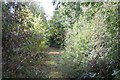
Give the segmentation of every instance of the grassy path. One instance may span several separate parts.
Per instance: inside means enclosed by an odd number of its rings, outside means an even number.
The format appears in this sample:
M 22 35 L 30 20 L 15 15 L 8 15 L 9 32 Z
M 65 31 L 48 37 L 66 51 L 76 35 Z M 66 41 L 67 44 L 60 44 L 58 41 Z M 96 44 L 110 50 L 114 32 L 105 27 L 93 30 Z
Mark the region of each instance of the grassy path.
M 48 52 L 49 60 L 48 58 L 45 62 L 45 66 L 46 64 L 49 68 L 50 69 L 46 71 L 48 71 L 46 77 L 51 78 L 62 78 L 62 74 L 60 70 L 59 69 L 58 62 L 59 64 L 60 58 L 60 57 L 63 52 L 62 52 L 58 49 L 54 48 L 50 48 L 49 47 Z

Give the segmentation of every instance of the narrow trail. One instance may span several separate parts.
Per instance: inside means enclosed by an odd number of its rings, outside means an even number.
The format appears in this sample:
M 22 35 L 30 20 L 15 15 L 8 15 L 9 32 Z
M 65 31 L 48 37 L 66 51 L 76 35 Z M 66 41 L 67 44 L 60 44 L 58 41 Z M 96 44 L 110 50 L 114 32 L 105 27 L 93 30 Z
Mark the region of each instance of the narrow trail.
M 63 52 L 57 48 L 51 47 L 48 49 L 48 54 L 62 54 Z
M 49 59 L 45 61 L 45 63 L 48 67 L 49 65 L 49 68 L 47 76 L 49 78 L 62 78 L 63 77 L 61 71 L 59 69 L 58 63 L 60 60 L 61 54 L 62 54 L 64 53 L 60 50 L 56 48 L 52 48 L 54 47 L 48 49 L 48 51 Z

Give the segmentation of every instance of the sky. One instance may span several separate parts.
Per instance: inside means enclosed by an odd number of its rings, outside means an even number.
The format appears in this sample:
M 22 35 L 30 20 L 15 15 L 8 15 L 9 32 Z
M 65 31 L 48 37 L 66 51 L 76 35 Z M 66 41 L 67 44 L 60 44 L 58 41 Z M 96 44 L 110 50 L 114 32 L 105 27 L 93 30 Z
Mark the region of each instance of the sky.
M 40 0 L 41 3 L 44 9 L 45 13 L 47 17 L 46 16 L 47 20 L 50 20 L 53 15 L 54 15 L 55 7 L 54 5 L 53 7 L 52 0 Z

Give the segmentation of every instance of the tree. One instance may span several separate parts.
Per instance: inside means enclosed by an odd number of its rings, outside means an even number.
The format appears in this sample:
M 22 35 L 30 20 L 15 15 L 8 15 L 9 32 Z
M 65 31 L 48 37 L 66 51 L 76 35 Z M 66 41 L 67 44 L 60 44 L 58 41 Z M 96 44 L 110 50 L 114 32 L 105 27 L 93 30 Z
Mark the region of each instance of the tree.
M 2 39 L 2 44 L 3 50 L 2 48 L 3 56 L 3 68 L 4 66 L 3 73 L 3 78 L 11 77 L 15 78 L 16 77 L 38 77 L 42 76 L 43 77 L 44 75 L 41 70 L 41 68 L 38 69 L 40 70 L 36 70 L 31 66 L 37 66 L 34 64 L 36 60 L 36 55 L 43 55 L 39 57 L 43 58 L 41 57 L 45 55 L 46 54 L 43 54 L 44 49 L 47 47 L 47 34 L 48 28 L 46 24 L 46 20 L 44 16 L 43 12 L 40 12 L 35 15 L 34 16 L 31 10 L 30 10 L 28 6 L 25 5 L 25 3 L 18 3 L 16 8 L 15 9 L 15 13 L 13 14 L 10 13 L 9 10 L 5 4 L 2 5 L 2 11 L 3 9 L 2 18 L 2 22 L 3 22 L 2 26 L 3 30 Z M 40 75 L 36 75 L 36 74 L 42 74 Z M 35 74 L 32 73 L 37 73 Z
M 103 2 L 97 3 L 91 3 L 87 2 L 89 3 L 80 3 L 80 5 L 79 5 L 82 11 L 78 13 L 80 15 L 76 18 L 74 14 L 75 10 L 74 6 L 70 6 L 70 3 L 66 5 L 64 3 L 64 8 L 62 7 L 59 8 L 63 10 L 66 10 L 60 13 L 64 13 L 65 17 L 66 15 L 68 16 L 72 19 L 73 23 L 71 23 L 72 25 L 66 29 L 67 31 L 67 35 L 65 38 L 65 51 L 62 57 L 61 63 L 62 65 L 60 66 L 64 66 L 64 70 L 62 67 L 62 70 L 65 76 L 70 77 L 102 77 L 106 78 L 111 77 L 113 78 L 112 74 L 114 74 L 110 71 L 114 70 L 115 66 L 118 66 L 118 62 L 115 58 L 116 55 L 116 57 L 118 56 L 117 53 L 119 48 L 117 46 L 117 36 L 118 28 L 117 23 L 118 19 L 116 19 L 117 17 L 117 3 L 101 3 Z M 114 66 L 111 65 L 113 64 L 109 64 L 111 60 L 113 62 L 115 61 L 117 64 Z M 99 66 L 102 62 L 104 67 L 104 68 Z M 67 11 L 69 12 L 65 15 L 65 11 Z M 89 63 L 93 64 L 90 67 Z M 102 73 L 100 72 L 98 72 L 102 70 L 103 69 Z M 108 75 L 110 76 L 105 76 L 105 74 Z M 68 8 L 69 5 L 71 8 Z M 112 24 L 109 22 L 113 22 L 113 23 Z M 109 69 L 108 66 L 111 66 Z M 105 66 L 107 66 L 107 69 L 106 68 Z M 69 14 L 73 13 L 72 14 L 72 15 Z M 103 59 L 102 60 L 102 61 L 99 60 Z M 71 9 L 73 10 L 68 10 Z M 114 20 L 112 21 L 109 20 Z M 86 72 L 87 74 L 84 73 Z M 114 38 L 113 36 L 114 34 Z M 88 65 L 88 67 L 86 66 Z M 105 70 L 109 70 L 107 71 Z M 110 65 L 107 65 L 108 64 Z M 94 71 L 91 71 L 92 70 Z

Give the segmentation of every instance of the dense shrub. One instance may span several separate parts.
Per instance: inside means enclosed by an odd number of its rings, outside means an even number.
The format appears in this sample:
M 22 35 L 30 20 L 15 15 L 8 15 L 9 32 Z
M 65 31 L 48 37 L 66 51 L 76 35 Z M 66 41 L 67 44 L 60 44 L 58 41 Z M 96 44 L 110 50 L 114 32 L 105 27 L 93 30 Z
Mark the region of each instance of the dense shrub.
M 30 77 L 41 77 L 45 76 L 42 74 L 45 73 L 41 71 L 41 66 L 43 65 L 34 64 L 37 62 L 39 62 L 39 64 L 42 60 L 44 56 L 45 59 L 46 55 L 47 54 L 43 54 L 44 49 L 47 47 L 47 25 L 46 25 L 44 20 L 44 16 L 42 13 L 42 12 L 37 13 L 37 15 L 33 15 L 29 8 L 23 3 L 18 3 L 16 8 L 15 9 L 15 13 L 13 14 L 10 13 L 8 7 L 4 4 L 3 3 L 2 9 L 3 13 L 2 14 L 2 25 L 3 31 L 2 38 L 3 50 L 2 48 L 3 56 L 3 78 L 11 77 L 15 78 L 16 77 L 23 77 L 21 78 Z M 37 55 L 37 60 L 35 59 Z M 42 75 L 37 75 L 40 74 Z
M 88 77 L 92 78 L 96 77 L 96 78 L 100 77 L 101 78 L 108 78 L 115 77 L 111 75 L 114 73 L 114 69 L 117 69 L 118 73 L 119 67 L 116 68 L 111 65 L 119 66 L 120 66 L 118 62 L 115 58 L 119 59 L 118 58 L 118 46 L 117 48 L 118 40 L 117 36 L 118 30 L 118 20 L 117 7 L 117 3 L 92 3 L 86 4 L 88 3 L 82 3 L 84 4 L 80 5 L 83 10 L 83 12 L 75 22 L 72 27 L 67 29 L 67 35 L 65 39 L 65 55 L 64 53 L 61 62 L 61 66 L 64 66 L 64 68 L 62 68 L 63 73 L 65 76 L 66 77 Z M 114 61 L 118 63 L 113 63 L 111 64 L 111 62 L 115 62 Z M 91 66 L 86 64 L 89 64 L 90 62 Z M 91 14 L 93 15 L 88 15 Z M 94 7 L 95 6 L 97 7 Z

